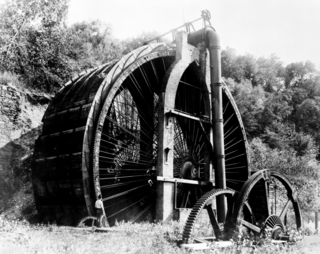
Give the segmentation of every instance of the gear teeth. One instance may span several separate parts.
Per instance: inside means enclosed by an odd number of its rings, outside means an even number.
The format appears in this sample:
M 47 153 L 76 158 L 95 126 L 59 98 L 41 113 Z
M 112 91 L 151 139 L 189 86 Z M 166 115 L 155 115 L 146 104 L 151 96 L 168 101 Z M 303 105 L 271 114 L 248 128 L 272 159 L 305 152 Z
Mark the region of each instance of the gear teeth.
M 193 229 L 194 226 L 201 211 L 205 206 L 208 201 L 219 195 L 224 194 L 229 194 L 234 195 L 235 191 L 230 189 L 215 189 L 211 191 L 206 193 L 197 201 L 189 215 L 182 234 L 184 243 L 190 243 L 191 241 L 191 236 Z

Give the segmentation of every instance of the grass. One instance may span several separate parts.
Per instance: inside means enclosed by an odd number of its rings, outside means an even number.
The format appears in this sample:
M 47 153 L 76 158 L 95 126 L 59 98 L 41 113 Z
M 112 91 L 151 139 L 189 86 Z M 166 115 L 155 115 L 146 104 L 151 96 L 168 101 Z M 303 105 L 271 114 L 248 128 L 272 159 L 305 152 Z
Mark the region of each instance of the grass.
M 194 253 L 233 253 L 231 254 L 256 253 L 272 254 L 281 253 L 301 253 L 299 244 L 273 244 L 267 239 L 256 244 L 252 241 L 247 239 L 242 239 L 235 242 L 234 246 L 222 249 L 217 249 L 213 245 L 211 249 L 198 251 L 185 249 L 179 247 L 182 237 L 182 232 L 183 226 L 177 222 L 160 223 L 156 224 L 150 223 L 141 223 L 137 224 L 129 223 L 119 223 L 115 228 L 118 230 L 106 233 L 99 233 L 91 231 L 84 231 L 51 225 L 43 225 L 39 224 L 35 225 L 30 224 L 26 221 L 8 220 L 0 216 L 0 253 L 49 253 L 66 253 L 71 254 L 75 253 L 79 254 L 86 253 L 115 253 L 119 254 L 123 253 L 148 254 L 171 254 Z

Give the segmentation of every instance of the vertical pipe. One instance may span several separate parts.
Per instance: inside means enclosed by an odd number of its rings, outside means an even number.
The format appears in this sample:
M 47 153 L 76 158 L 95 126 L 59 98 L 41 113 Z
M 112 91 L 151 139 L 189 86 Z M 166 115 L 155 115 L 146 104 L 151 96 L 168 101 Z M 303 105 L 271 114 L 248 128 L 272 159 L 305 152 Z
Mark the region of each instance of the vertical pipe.
M 211 89 L 212 111 L 213 123 L 214 155 L 213 162 L 214 160 L 215 178 L 215 187 L 221 189 L 226 189 L 225 155 L 224 146 L 224 133 L 223 118 L 222 95 L 221 61 L 221 53 L 220 40 L 218 35 L 212 27 L 209 26 L 204 29 L 196 31 L 188 36 L 188 43 L 196 46 L 205 40 L 207 49 L 209 50 L 210 64 L 210 83 Z M 224 196 L 219 196 L 217 200 L 217 216 L 220 223 L 224 222 L 227 208 L 226 204 L 226 200 Z
M 214 135 L 214 155 L 216 164 L 215 167 L 215 184 L 216 188 L 223 189 L 227 188 L 226 187 L 225 156 L 224 145 L 224 137 L 223 114 L 222 95 L 221 60 L 221 52 L 220 41 L 218 36 L 216 32 L 210 27 L 206 31 L 206 35 L 209 53 L 210 53 L 210 67 L 211 85 L 212 108 Z M 224 196 L 219 196 L 217 199 L 217 216 L 220 223 L 225 221 L 226 211 L 226 201 Z

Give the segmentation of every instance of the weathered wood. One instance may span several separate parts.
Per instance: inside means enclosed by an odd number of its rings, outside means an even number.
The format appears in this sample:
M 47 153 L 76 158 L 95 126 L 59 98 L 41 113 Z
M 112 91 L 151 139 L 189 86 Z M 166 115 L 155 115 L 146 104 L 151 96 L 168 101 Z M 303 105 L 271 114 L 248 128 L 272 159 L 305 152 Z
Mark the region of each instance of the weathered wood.
M 112 232 L 122 232 L 122 230 L 117 228 L 107 228 L 91 227 L 79 227 L 63 226 L 59 226 L 58 229 L 60 228 L 62 229 L 66 229 L 74 231 L 84 231 L 101 232 L 105 232 L 103 233 Z

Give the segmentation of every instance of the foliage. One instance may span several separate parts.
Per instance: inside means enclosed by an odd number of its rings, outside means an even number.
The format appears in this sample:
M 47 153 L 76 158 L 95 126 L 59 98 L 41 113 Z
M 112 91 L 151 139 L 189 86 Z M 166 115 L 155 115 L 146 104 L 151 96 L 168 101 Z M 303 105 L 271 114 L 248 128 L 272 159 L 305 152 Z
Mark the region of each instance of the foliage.
M 298 192 L 300 203 L 301 201 L 301 208 L 305 211 L 313 211 L 320 208 L 320 190 L 319 186 L 320 178 L 320 170 L 319 172 L 320 165 L 318 161 L 316 160 L 317 150 L 311 137 L 300 133 L 296 137 L 296 143 L 292 145 L 302 145 L 304 149 L 300 149 L 298 154 L 294 147 L 288 147 L 284 149 L 274 148 L 275 149 L 270 148 L 267 144 L 263 143 L 261 139 L 257 138 L 253 139 L 250 144 L 249 155 L 250 155 L 251 167 L 255 170 L 268 169 L 277 171 L 287 176 Z
M 262 87 L 260 86 L 253 87 L 251 82 L 248 80 L 244 80 L 237 84 L 233 79 L 229 78 L 226 81 L 226 82 L 230 89 L 238 107 L 241 114 L 242 120 L 246 128 L 246 132 L 249 138 L 261 135 L 263 131 L 259 122 L 259 120 L 264 109 L 264 103 L 266 99 L 266 94 Z
M 283 75 L 284 77 L 284 68 L 282 63 L 276 55 L 272 55 L 268 58 L 260 57 L 257 61 L 258 68 L 257 72 L 255 76 L 255 84 L 263 86 L 266 90 L 270 92 L 277 91 L 281 90 L 283 88 L 284 84 Z
M 25 221 L 20 221 L 14 220 L 10 221 L 0 216 L 0 239 L 1 243 L 0 248 L 0 253 L 75 253 L 79 254 L 84 253 L 134 253 L 149 254 L 162 253 L 175 254 L 198 253 L 208 254 L 211 253 L 232 253 L 236 254 L 245 253 L 267 254 L 288 253 L 301 253 L 302 247 L 296 244 L 273 244 L 270 239 L 261 239 L 257 242 L 249 239 L 238 239 L 233 246 L 226 248 L 218 248 L 213 245 L 208 249 L 204 250 L 192 250 L 179 247 L 178 243 L 181 236 L 182 226 L 179 222 L 153 223 L 142 223 L 138 224 L 130 223 L 121 223 L 111 231 L 107 233 L 95 233 L 90 230 L 86 231 L 52 225 L 32 225 Z
M 125 54 L 126 54 L 141 46 L 142 46 L 148 41 L 158 36 L 159 34 L 155 31 L 151 31 L 153 32 L 146 32 L 142 33 L 139 35 L 138 36 L 125 39 L 122 43 L 123 45 L 123 49 L 122 53 Z
M 101 22 L 97 20 L 88 22 L 85 21 L 73 24 L 68 30 L 68 50 L 67 54 L 70 60 L 71 68 L 73 72 L 79 72 L 86 69 L 98 66 L 116 59 L 121 56 L 122 46 L 119 41 L 114 38 L 112 34 L 111 26 Z
M 291 63 L 284 67 L 282 62 L 274 54 L 267 58 L 262 57 L 256 58 L 249 54 L 243 55 L 237 55 L 234 49 L 228 48 L 222 51 L 222 73 L 235 99 L 241 115 L 249 140 L 256 138 L 260 138 L 266 144 L 273 148 L 281 150 L 291 148 L 296 151 L 296 155 L 301 156 L 304 152 L 303 143 L 307 145 L 306 141 L 311 137 L 317 148 L 317 158 L 320 159 L 320 135 L 319 131 L 320 125 L 319 118 L 320 120 L 320 73 L 315 69 L 315 65 L 309 61 L 303 62 Z M 308 136 L 305 141 L 299 140 L 304 134 Z
M 227 50 L 222 51 L 221 57 L 222 67 L 222 71 L 223 69 L 222 75 L 226 78 L 231 78 L 235 80 L 236 82 L 240 82 L 246 79 L 248 80 L 252 80 L 257 70 L 256 60 L 254 56 L 248 54 L 241 56 L 237 56 L 235 50 L 230 48 L 225 49 Z
M 307 75 L 316 71 L 315 66 L 315 64 L 309 61 L 304 62 L 306 63 L 300 62 L 292 63 L 286 66 L 285 71 L 285 85 L 288 89 L 288 87 L 292 87 L 299 86 L 304 79 L 307 78 Z
M 15 73 L 23 77 L 29 86 L 50 91 L 55 90 L 64 83 L 69 76 L 69 71 L 66 58 L 65 45 L 66 38 L 65 35 L 65 26 L 64 24 L 67 11 L 67 0 L 55 0 L 51 1 L 39 0 L 13 0 L 5 4 L 1 10 L 0 15 L 0 30 L 1 34 L 0 45 L 0 70 Z
M 6 72 L 0 72 L 0 85 L 12 86 L 17 87 L 24 87 L 24 83 L 22 81 L 21 83 L 21 78 L 17 75 L 13 73 L 5 71 Z

